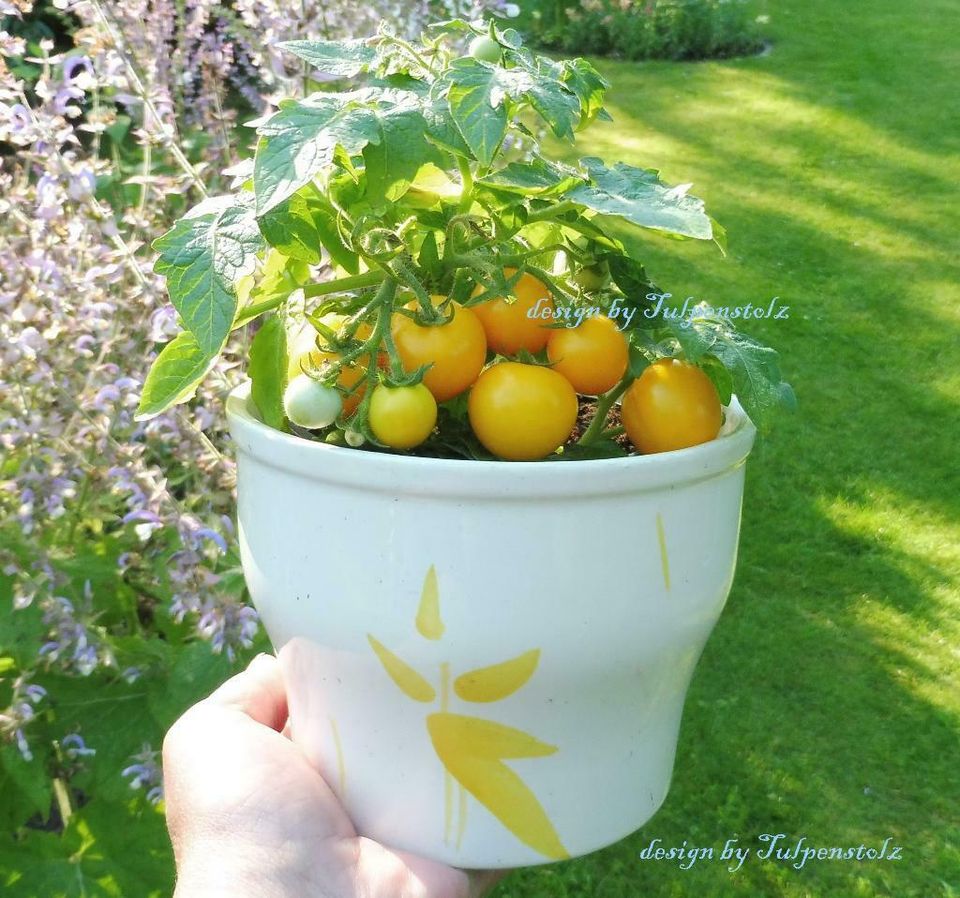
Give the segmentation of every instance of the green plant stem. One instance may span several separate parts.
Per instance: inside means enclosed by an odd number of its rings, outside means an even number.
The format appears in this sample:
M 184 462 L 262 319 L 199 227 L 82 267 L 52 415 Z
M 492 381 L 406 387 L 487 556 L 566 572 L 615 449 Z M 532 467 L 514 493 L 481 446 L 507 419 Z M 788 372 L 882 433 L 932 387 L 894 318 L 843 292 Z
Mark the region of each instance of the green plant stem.
M 566 200 L 560 202 L 553 206 L 534 212 L 530 213 L 527 219 L 528 223 L 553 219 L 575 208 L 576 204 L 572 201 Z
M 588 446 L 602 436 L 610 409 L 627 388 L 631 381 L 629 372 L 612 390 L 598 398 L 595 414 L 589 426 L 577 442 L 581 446 Z
M 433 68 L 429 62 L 408 42 L 394 35 L 385 35 L 385 41 L 401 48 L 407 53 L 423 68 L 426 73 L 433 74 Z
M 559 284 L 558 278 L 538 267 L 527 264 L 525 266 L 527 271 L 543 283 L 547 285 L 555 295 L 561 296 L 569 302 L 576 302 L 576 297 L 569 290 Z
M 389 330 L 398 283 L 393 277 L 385 277 L 371 305 L 378 308 L 376 323 L 370 336 L 356 351 L 343 357 L 343 361 L 366 353 L 368 357 L 368 365 L 364 380 L 366 387 L 363 397 L 351 421 L 351 427 L 362 432 L 365 430 L 370 400 L 379 375 L 378 356 L 379 347 Z
M 457 158 L 462 186 L 460 201 L 458 207 L 458 214 L 467 214 L 473 203 L 473 189 L 474 183 L 473 174 L 468 160 L 458 156 Z
M 235 323 L 234 328 L 242 326 L 265 312 L 272 310 L 278 307 L 298 289 L 302 289 L 305 297 L 310 298 L 365 288 L 375 286 L 383 282 L 386 276 L 382 271 L 370 271 L 338 279 L 300 287 L 281 294 L 275 294 L 260 302 L 249 306 L 241 312 L 239 319 Z
M 73 809 L 70 800 L 68 789 L 63 779 L 59 777 L 55 777 L 52 782 L 54 794 L 64 829 L 69 822 L 73 814 Z
M 429 321 L 440 321 L 443 316 L 436 312 L 429 294 L 412 270 L 400 257 L 392 262 L 392 268 L 398 279 L 402 283 L 415 293 L 422 315 Z

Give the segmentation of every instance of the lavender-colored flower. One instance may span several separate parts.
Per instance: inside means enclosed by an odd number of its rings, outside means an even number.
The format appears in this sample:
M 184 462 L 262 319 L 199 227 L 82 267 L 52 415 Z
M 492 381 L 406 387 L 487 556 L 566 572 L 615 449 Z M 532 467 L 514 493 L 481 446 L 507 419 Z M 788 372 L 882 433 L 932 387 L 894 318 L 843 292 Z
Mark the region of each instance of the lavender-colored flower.
M 95 84 L 95 75 L 93 63 L 90 58 L 84 55 L 67 57 L 63 64 L 62 73 L 65 82 L 86 90 Z
M 179 331 L 176 309 L 168 304 L 157 309 L 150 314 L 147 339 L 154 343 L 165 343 L 172 339 Z
M 32 119 L 29 111 L 26 106 L 20 103 L 16 103 L 11 106 L 6 108 L 6 128 L 9 134 L 14 137 L 27 134 L 32 128 Z
M 68 193 L 71 199 L 77 201 L 81 200 L 95 193 L 97 181 L 95 175 L 91 169 L 81 167 L 79 170 L 71 174 L 68 189 Z
M 35 717 L 34 707 L 46 696 L 46 690 L 38 685 L 29 683 L 24 674 L 13 681 L 12 697 L 10 706 L 0 713 L 0 736 L 14 742 L 24 760 L 31 761 L 33 756 L 24 730 Z
M 131 684 L 137 681 L 143 675 L 143 671 L 139 667 L 131 666 L 126 668 L 121 672 L 120 676 L 126 683 Z
M 44 174 L 38 181 L 36 189 L 36 196 L 37 200 L 35 214 L 41 218 L 49 220 L 59 217 L 63 211 L 62 207 L 63 193 L 58 179 L 54 175 Z
M 88 757 L 96 754 L 96 750 L 87 746 L 81 736 L 75 732 L 64 737 L 61 741 L 60 745 L 67 757 L 74 760 L 81 757 Z
M 159 759 L 160 753 L 146 743 L 140 752 L 131 756 L 130 760 L 134 763 L 121 770 L 121 776 L 129 781 L 130 789 L 146 789 L 146 798 L 153 804 L 159 803 L 163 796 L 163 779 L 162 770 Z
M 385 14 L 399 36 L 418 36 L 437 14 L 472 18 L 483 8 L 510 14 L 513 5 L 497 0 L 375 0 L 359 5 L 338 0 L 307 0 L 292 6 L 282 0 L 135 0 L 100 4 L 115 26 L 108 33 L 93 3 L 53 0 L 79 20 L 71 53 L 56 55 L 46 40 L 33 64 L 28 107 L 13 76 L 0 78 L 0 140 L 17 148 L 0 160 L 0 455 L 0 528 L 17 527 L 18 558 L 2 557 L 4 570 L 13 577 L 14 607 L 39 609 L 47 632 L 38 663 L 80 675 L 116 663 L 110 648 L 112 634 L 99 623 L 92 591 L 78 597 L 46 553 L 50 537 L 68 532 L 79 542 L 88 523 L 118 543 L 117 567 L 130 579 L 163 566 L 169 576 L 173 617 L 189 620 L 214 651 L 233 656 L 251 645 L 259 626 L 256 612 L 225 592 L 217 570 L 237 537 L 227 516 L 234 505 L 235 463 L 217 452 L 228 445 L 221 397 L 239 381 L 246 348 L 242 331 L 232 336 L 217 364 L 188 407 L 138 423 L 132 411 L 156 351 L 177 332 L 176 313 L 166 300 L 162 279 L 152 272 L 151 237 L 166 230 L 195 176 L 177 168 L 169 149 L 184 121 L 209 135 L 198 168 L 212 191 L 228 183 L 216 178 L 249 132 L 238 128 L 226 95 L 241 95 L 257 115 L 275 107 L 278 97 L 302 90 L 301 63 L 276 47 L 283 40 L 313 35 L 356 37 L 372 33 Z M 41 693 L 24 681 L 8 709 L 0 709 L 0 731 L 29 758 L 28 738 Z M 128 140 L 138 142 L 150 164 L 133 176 L 117 169 L 99 136 L 124 114 L 133 118 Z M 0 32 L 0 55 L 23 56 L 23 41 Z M 29 0 L 0 0 L 0 14 L 18 15 L 30 8 Z M 97 193 L 98 182 L 126 179 L 127 205 L 120 190 Z M 147 770 L 129 773 L 157 797 Z M 120 675 L 132 682 L 142 671 L 129 666 Z
M 96 632 L 85 623 L 73 602 L 62 596 L 53 596 L 41 602 L 44 609 L 43 620 L 48 629 L 48 640 L 38 649 L 38 656 L 50 664 L 56 663 L 68 670 L 87 676 L 99 666 L 113 664 L 113 654 Z M 86 594 L 85 603 L 90 606 L 92 595 Z M 85 594 L 89 589 L 89 581 L 85 586 Z
M 218 654 L 224 652 L 230 660 L 234 660 L 238 649 L 251 647 L 259 627 L 259 618 L 256 611 L 251 607 L 223 597 L 220 601 L 210 600 L 203 604 L 197 626 L 198 634 L 210 641 L 213 651 Z

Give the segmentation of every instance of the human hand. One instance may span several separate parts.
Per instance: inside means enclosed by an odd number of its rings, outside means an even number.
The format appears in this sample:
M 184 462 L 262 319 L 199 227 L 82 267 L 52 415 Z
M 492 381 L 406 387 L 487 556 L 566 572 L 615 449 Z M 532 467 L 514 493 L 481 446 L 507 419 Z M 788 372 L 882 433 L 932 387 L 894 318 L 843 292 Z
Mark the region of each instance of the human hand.
M 278 663 L 272 655 L 258 655 L 246 669 L 185 713 L 173 726 L 164 741 L 163 758 L 167 823 L 174 849 L 178 875 L 176 898 L 337 898 L 479 898 L 503 873 L 464 871 L 394 850 L 358 835 L 332 790 L 283 731 L 287 718 L 287 701 Z

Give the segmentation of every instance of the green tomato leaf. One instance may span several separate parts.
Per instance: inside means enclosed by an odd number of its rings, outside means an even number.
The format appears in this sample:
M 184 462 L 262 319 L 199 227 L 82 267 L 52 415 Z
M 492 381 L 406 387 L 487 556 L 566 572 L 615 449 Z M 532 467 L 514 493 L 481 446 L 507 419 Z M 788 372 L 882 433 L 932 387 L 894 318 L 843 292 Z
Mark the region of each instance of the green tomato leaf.
M 622 293 L 623 297 L 615 297 L 614 304 L 634 310 L 630 322 L 631 329 L 649 329 L 658 327 L 660 323 L 656 315 L 657 307 L 656 301 L 647 298 L 651 295 L 660 293 L 658 287 L 649 279 L 645 267 L 639 262 L 628 256 L 616 253 L 606 253 L 601 257 L 608 264 L 612 280 Z
M 578 98 L 581 112 L 578 130 L 581 130 L 597 118 L 611 120 L 603 107 L 605 91 L 609 85 L 592 64 L 581 58 L 570 60 L 564 60 L 561 64 L 563 70 L 561 77 L 564 83 Z
M 283 396 L 287 381 L 288 358 L 285 327 L 279 314 L 271 314 L 261 325 L 251 345 L 249 356 L 248 373 L 251 380 L 251 397 L 264 423 L 278 430 L 285 430 L 286 420 L 283 403 Z
M 640 346 L 635 342 L 636 338 L 635 333 L 631 333 L 631 337 L 629 349 L 629 360 L 628 371 L 631 378 L 638 378 L 642 373 L 650 364 L 650 359 Z
M 280 293 L 289 294 L 311 281 L 312 277 L 309 265 L 305 262 L 285 255 L 277 249 L 271 248 L 266 254 L 256 282 L 251 284 L 249 292 L 244 302 L 239 309 L 233 326 L 234 330 L 244 326 L 257 317 L 256 313 L 252 315 L 250 308 Z
M 314 193 L 309 198 L 312 217 L 319 236 L 320 242 L 335 264 L 352 274 L 357 274 L 359 270 L 359 256 L 345 245 L 338 223 L 338 212 L 326 197 L 318 193 Z
M 451 18 L 453 19 L 443 20 L 429 24 L 427 27 L 432 36 L 435 34 L 452 34 L 477 33 L 470 21 L 462 18 Z
M 503 45 L 512 50 L 519 50 L 523 45 L 523 40 L 521 34 L 516 30 L 512 28 L 507 28 L 502 30 L 495 28 L 495 37 Z
M 708 375 L 715 359 L 729 371 L 732 390 L 737 396 L 741 404 L 758 428 L 765 429 L 773 412 L 780 407 L 790 409 L 796 404 L 792 388 L 782 380 L 777 352 L 735 329 L 726 318 L 717 315 L 710 310 L 694 308 L 687 318 L 665 319 L 666 327 L 679 344 L 685 356 L 692 362 L 703 365 Z
M 509 55 L 520 67 L 532 76 L 533 82 L 525 98 L 541 116 L 557 137 L 572 140 L 574 129 L 581 129 L 599 116 L 609 118 L 602 109 L 603 97 L 607 84 L 591 64 L 582 59 L 558 61 L 519 48 Z
M 257 214 L 262 216 L 334 163 L 339 149 L 348 157 L 361 153 L 365 146 L 380 140 L 380 128 L 375 110 L 358 101 L 355 93 L 338 95 L 319 93 L 302 100 L 282 103 L 278 112 L 258 128 L 261 139 L 256 150 L 254 174 Z
M 686 186 L 669 187 L 660 181 L 656 172 L 618 163 L 611 169 L 606 167 L 600 159 L 590 157 L 582 160 L 590 175 L 591 183 L 577 187 L 567 193 L 566 198 L 602 215 L 619 218 L 638 226 L 665 232 L 670 234 L 709 240 L 714 236 L 710 218 L 705 214 L 702 200 L 686 195 Z
M 566 84 L 549 75 L 539 60 L 534 76 L 533 83 L 524 96 L 557 138 L 573 140 L 575 128 L 581 120 L 581 100 L 571 92 Z
M 338 226 L 336 210 L 325 196 L 315 189 L 309 188 L 297 193 L 259 219 L 260 228 L 267 241 L 280 253 L 289 258 L 311 265 L 318 264 L 322 259 L 321 250 L 325 249 L 335 264 L 354 274 L 359 271 L 359 258 L 345 244 Z M 302 282 L 309 278 L 309 272 L 303 265 Z M 265 277 L 270 273 L 265 270 Z
M 176 223 L 172 229 L 154 242 L 153 248 L 160 254 L 153 269 L 165 277 L 171 301 L 180 315 L 187 330 L 194 335 L 199 350 L 209 358 L 218 353 L 231 328 L 237 308 L 236 281 L 254 270 L 257 253 L 263 248 L 263 239 L 257 226 L 249 195 L 235 197 L 219 197 L 203 202 Z
M 428 279 L 432 281 L 439 279 L 443 272 L 435 234 L 434 230 L 429 230 L 426 235 L 421 245 L 418 257 L 418 264 Z
M 373 66 L 377 58 L 377 51 L 364 39 L 327 41 L 321 40 L 300 40 L 280 42 L 277 46 L 305 61 L 310 65 L 328 75 L 347 78 L 369 71 Z
M 733 378 L 730 372 L 720 359 L 711 354 L 706 354 L 699 361 L 699 366 L 708 376 L 717 390 L 722 405 L 728 405 L 732 397 L 733 391 Z
M 413 93 L 393 91 L 393 95 L 406 94 L 401 102 L 380 105 L 378 112 L 380 138 L 378 142 L 368 144 L 363 151 L 366 173 L 366 197 L 374 209 L 384 209 L 388 203 L 396 202 L 406 193 L 421 167 L 427 162 L 443 162 L 439 154 L 428 142 L 426 136 L 428 125 L 420 111 L 420 99 Z
M 584 175 L 572 167 L 538 158 L 528 162 L 512 162 L 500 169 L 476 181 L 478 185 L 494 190 L 539 197 L 556 196 L 568 191 L 585 182 Z
M 534 79 L 529 73 L 519 68 L 509 70 L 464 56 L 453 61 L 444 76 L 437 84 L 437 89 L 445 93 L 452 118 L 474 156 L 482 165 L 490 165 L 507 131 L 509 116 L 504 102 L 507 98 L 520 99 L 534 86 Z
M 165 346 L 152 365 L 145 381 L 136 415 L 137 420 L 146 420 L 156 416 L 174 405 L 188 400 L 215 362 L 216 354 L 212 356 L 203 351 L 190 331 L 183 331 Z
M 313 208 L 310 198 L 302 193 L 297 193 L 258 219 L 260 230 L 266 241 L 284 255 L 314 265 L 321 261 L 321 241 L 319 231 L 314 219 Z
M 656 315 L 657 307 L 656 301 L 649 298 L 652 294 L 659 294 L 659 288 L 650 279 L 643 265 L 630 256 L 617 253 L 604 253 L 599 257 L 608 265 L 612 281 L 623 295 L 615 297 L 614 304 L 634 310 L 630 323 L 631 328 L 655 328 L 660 325 Z
M 427 124 L 428 129 L 426 135 L 427 140 L 432 144 L 443 150 L 468 159 L 472 153 L 452 115 L 447 99 L 438 100 L 434 98 L 423 102 L 421 112 Z

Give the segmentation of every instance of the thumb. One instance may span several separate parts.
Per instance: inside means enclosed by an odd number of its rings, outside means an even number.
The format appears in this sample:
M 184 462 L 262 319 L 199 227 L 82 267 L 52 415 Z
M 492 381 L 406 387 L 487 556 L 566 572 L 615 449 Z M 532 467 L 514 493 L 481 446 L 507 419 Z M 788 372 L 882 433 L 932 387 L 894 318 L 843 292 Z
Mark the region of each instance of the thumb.
M 286 694 L 279 663 L 274 656 L 262 652 L 254 658 L 245 671 L 229 679 L 204 701 L 208 705 L 238 712 L 265 726 L 278 731 L 283 729 L 288 714 Z

